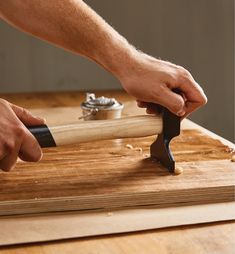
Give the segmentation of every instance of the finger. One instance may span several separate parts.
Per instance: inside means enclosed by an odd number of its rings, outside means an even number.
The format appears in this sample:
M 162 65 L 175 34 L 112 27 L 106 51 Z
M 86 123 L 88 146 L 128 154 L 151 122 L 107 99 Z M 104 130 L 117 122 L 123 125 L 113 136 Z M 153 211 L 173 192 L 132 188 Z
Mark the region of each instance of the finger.
M 137 103 L 138 107 L 142 108 L 146 108 L 148 103 L 146 102 L 137 100 Z
M 22 142 L 19 153 L 20 160 L 32 162 L 37 162 L 41 160 L 42 156 L 42 152 L 41 148 L 39 144 L 33 135 L 27 130 L 26 129 L 26 134 Z
M 38 117 L 34 116 L 27 110 L 21 107 L 17 106 L 13 104 L 10 104 L 10 105 L 12 109 L 20 120 L 26 125 L 32 126 L 33 125 L 38 125 L 45 124 L 45 119 Z
M 6 148 L 1 142 L 0 144 L 0 161 L 7 156 L 8 153 Z
M 19 153 L 12 153 L 14 154 L 9 154 L 11 155 L 7 156 L 0 161 L 0 169 L 4 171 L 9 171 L 14 168 L 15 165 L 17 160 L 18 154 Z
M 148 103 L 147 106 L 146 113 L 151 114 L 153 114 L 158 115 L 162 113 L 162 106 L 158 105 L 160 104 L 152 103 Z
M 0 169 L 4 171 L 9 171 L 14 168 L 15 165 L 17 161 L 18 155 L 20 144 L 18 143 L 16 144 L 15 145 L 15 146 L 10 148 L 9 152 L 5 157 L 1 159 L 0 164 Z
M 186 79 L 184 83 L 180 83 L 178 87 L 184 94 L 188 101 L 189 100 L 193 102 L 204 103 L 208 100 L 207 99 L 206 96 L 204 92 L 200 86 L 192 79 L 193 80 L 188 79 L 187 81 Z
M 160 97 L 158 94 L 155 98 L 156 102 L 157 103 L 167 108 L 173 113 L 179 116 L 183 116 L 186 112 L 186 107 L 184 99 L 182 96 L 176 93 L 171 90 L 166 86 L 165 88 L 162 88 L 162 91 Z
M 197 84 L 193 78 L 194 77 L 189 76 L 189 78 L 187 78 L 183 79 L 180 83 L 177 84 L 177 88 L 179 88 L 183 93 L 186 102 L 186 113 L 189 114 L 207 103 L 207 98 L 204 92 L 200 86 L 201 85 Z
M 188 101 L 186 103 L 186 112 L 185 117 L 187 116 L 202 106 L 201 103 L 196 102 L 192 102 Z
M 190 99 L 187 99 L 185 102 L 185 113 L 184 117 L 188 116 L 190 114 L 195 111 L 199 108 L 205 104 L 206 104 L 207 100 L 207 98 L 204 99 L 199 101 L 190 101 Z
M 137 105 L 142 108 L 146 108 L 146 113 L 151 114 L 160 114 L 162 110 L 162 107 L 159 105 L 155 103 L 151 103 L 138 100 L 137 101 Z
M 147 108 L 146 111 L 147 114 L 157 114 L 157 112 L 151 108 Z

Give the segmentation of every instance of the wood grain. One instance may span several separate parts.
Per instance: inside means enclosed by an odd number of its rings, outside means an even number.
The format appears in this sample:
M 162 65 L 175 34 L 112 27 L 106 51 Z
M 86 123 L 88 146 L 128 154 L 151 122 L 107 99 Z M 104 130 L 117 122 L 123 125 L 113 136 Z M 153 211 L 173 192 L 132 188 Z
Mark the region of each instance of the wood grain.
M 94 210 L 101 210 L 115 208 L 133 208 L 144 206 L 166 207 L 229 201 L 234 201 L 234 175 L 235 163 L 230 162 L 231 154 L 229 148 L 218 140 L 214 139 L 200 131 L 194 129 L 186 130 L 172 142 L 172 150 L 178 165 L 183 167 L 184 173 L 178 176 L 169 174 L 167 170 L 149 158 L 149 147 L 156 137 L 109 140 L 107 141 L 90 142 L 78 145 L 44 149 L 44 159 L 39 163 L 35 164 L 31 163 L 19 162 L 14 170 L 8 173 L 0 172 L 0 215 L 18 214 L 77 210 L 81 211 Z M 132 114 L 133 105 L 125 103 L 124 115 Z M 141 148 L 142 152 L 136 150 L 127 149 L 126 144 L 130 144 L 134 147 Z M 40 110 L 41 115 L 48 114 L 48 109 Z M 69 112 L 66 112 L 68 118 L 70 119 Z
M 90 121 L 79 121 L 76 123 L 64 125 L 50 126 L 49 127 L 52 135 L 54 139 L 57 146 L 64 145 L 78 144 L 84 142 L 89 142 L 94 141 L 111 139 L 130 138 L 143 137 L 150 136 L 158 134 L 162 132 L 162 116 L 138 115 L 140 116 L 134 116 L 124 117 L 119 119 Z
M 67 239 L 78 237 L 94 236 L 137 231 L 142 230 L 146 230 L 176 226 L 197 224 L 218 221 L 226 221 L 235 219 L 235 202 L 228 202 L 226 203 L 218 203 L 199 205 L 175 207 L 163 208 L 145 208 L 114 210 L 107 212 L 92 212 L 86 211 L 85 213 L 75 212 L 52 213 L 32 215 L 0 216 L 0 223 L 1 233 L 0 236 L 0 246 L 16 244 L 29 243 Z
M 156 253 L 156 249 L 159 254 L 181 253 L 183 252 L 192 254 L 197 253 L 203 254 L 212 253 L 232 254 L 234 250 L 235 223 L 227 222 L 219 223 L 192 226 L 176 227 L 137 233 L 94 237 L 64 241 L 57 241 L 50 243 L 44 243 L 0 248 L 0 252 L 4 254 L 37 253 L 49 254 L 50 253 L 74 253 L 74 251 L 79 249 L 79 253 Z M 81 100 L 84 99 L 84 92 L 74 92 L 53 93 L 9 94 L 1 95 L 1 97 L 19 105 L 30 108 L 45 108 L 50 107 L 50 110 L 46 109 L 44 113 L 49 123 L 52 124 L 67 121 L 68 123 L 76 121 L 80 115 L 79 106 Z M 113 91 L 108 92 L 100 92 L 99 95 L 104 95 L 116 98 L 124 102 L 127 110 L 124 111 L 124 115 L 142 114 L 144 110 L 136 108 L 132 98 L 123 92 Z M 205 134 L 211 136 L 216 143 L 216 146 L 220 145 L 223 152 L 223 157 L 229 163 L 230 153 L 227 152 L 225 147 L 217 140 L 220 140 L 231 147 L 235 145 L 223 139 L 194 124 L 187 122 L 186 129 L 195 129 L 200 130 Z M 38 172 L 26 174 L 26 170 L 17 170 L 11 172 L 17 181 L 18 186 L 23 187 L 19 182 L 19 178 L 23 178 L 31 179 L 31 183 L 35 185 L 38 177 Z M 200 158 L 206 162 L 207 155 L 201 151 Z M 9 177 L 5 182 L 6 186 L 10 187 L 11 178 Z M 36 114 L 42 115 L 43 110 L 35 109 Z M 211 161 L 216 161 L 217 154 L 207 152 L 215 158 Z M 173 151 L 178 160 L 181 156 L 176 155 L 177 151 Z M 63 118 L 70 112 L 70 118 Z M 48 179 L 42 177 L 42 181 L 48 182 Z M 185 146 L 183 150 L 189 155 Z M 201 178 L 201 174 L 193 177 Z M 54 171 L 55 176 L 60 172 Z M 66 108 L 57 108 L 61 106 L 66 106 Z M 72 110 L 67 107 L 72 107 L 76 110 Z M 211 177 L 213 180 L 213 172 L 211 172 Z M 143 144 L 135 143 L 139 146 Z M 182 179 L 180 175 L 176 177 Z M 22 231 L 24 226 L 22 223 Z M 35 222 L 37 221 L 35 216 Z
M 98 254 L 96 253 L 109 254 L 111 253 L 116 254 L 141 254 L 145 253 L 174 254 L 188 253 L 189 254 L 206 254 L 210 253 L 217 254 L 234 254 L 235 223 L 228 222 L 226 223 L 216 223 L 193 226 L 183 226 L 157 230 L 153 230 L 145 232 L 141 232 L 129 234 L 122 234 L 106 236 L 92 237 L 80 239 L 73 239 L 65 241 L 58 241 L 35 244 L 8 247 L 0 248 L 1 254 L 50 254 L 54 253 L 61 254 L 70 254 L 75 253 L 78 249 L 80 254 Z

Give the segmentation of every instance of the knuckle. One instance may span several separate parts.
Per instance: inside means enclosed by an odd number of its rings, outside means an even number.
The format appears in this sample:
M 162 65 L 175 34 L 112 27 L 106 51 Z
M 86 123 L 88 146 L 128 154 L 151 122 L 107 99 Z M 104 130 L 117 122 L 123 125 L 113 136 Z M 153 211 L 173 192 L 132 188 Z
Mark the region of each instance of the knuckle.
M 18 125 L 14 127 L 14 132 L 17 139 L 22 139 L 23 138 L 25 134 L 25 130 L 24 129 L 21 125 Z
M 9 154 L 13 153 L 18 146 L 22 141 L 23 137 L 25 133 L 24 128 L 22 126 L 18 125 L 11 127 L 10 136 L 10 138 L 4 138 L 3 143 L 3 149 L 7 152 L 5 153 Z
M 4 143 L 4 150 L 8 153 L 12 153 L 15 149 L 15 142 L 12 140 L 6 140 Z
M 178 77 L 180 82 L 184 82 L 192 79 L 192 77 L 189 71 L 182 67 L 179 67 L 178 72 Z
M 206 96 L 204 96 L 206 95 L 202 96 L 200 101 L 201 103 L 201 105 L 203 105 L 207 104 L 208 100 Z
M 195 87 L 198 93 L 198 101 L 201 106 L 205 105 L 208 101 L 207 97 L 204 92 L 202 88 L 202 87 L 197 84 L 196 85 Z
M 174 98 L 176 99 L 171 99 L 173 100 L 169 101 L 169 110 L 170 110 L 174 113 L 178 114 L 180 112 L 184 109 L 185 104 L 183 100 L 181 100 Z
M 3 105 L 9 105 L 9 104 L 6 100 L 2 99 L 0 99 L 0 103 Z
M 22 113 L 21 111 L 22 116 L 24 116 L 26 118 L 30 117 L 29 116 L 29 112 L 24 108 L 21 108 Z
M 150 94 L 151 100 L 156 101 L 158 101 L 161 97 L 164 92 L 165 88 L 165 85 L 163 84 L 159 84 L 158 86 L 154 88 Z
M 183 103 L 179 102 L 175 102 L 177 103 L 172 104 L 172 110 L 176 113 L 177 113 L 181 110 L 182 110 L 184 106 Z

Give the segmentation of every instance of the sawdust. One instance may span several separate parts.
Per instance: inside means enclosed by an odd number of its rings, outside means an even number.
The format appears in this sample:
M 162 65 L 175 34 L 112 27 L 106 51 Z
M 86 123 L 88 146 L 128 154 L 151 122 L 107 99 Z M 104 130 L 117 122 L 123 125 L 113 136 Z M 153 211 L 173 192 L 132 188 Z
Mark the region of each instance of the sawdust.
M 232 162 L 235 162 L 235 155 L 233 155 L 231 159 Z
M 148 158 L 150 157 L 150 154 L 143 154 L 143 157 Z
M 135 147 L 134 150 L 135 151 L 143 152 L 143 149 L 140 147 Z
M 132 145 L 128 144 L 126 144 L 126 148 L 133 150 L 134 148 Z
M 183 173 L 183 168 L 179 166 L 177 166 L 174 171 L 175 176 L 176 175 L 179 175 Z
M 126 144 L 126 148 L 136 151 L 143 152 L 143 149 L 140 147 L 134 147 L 134 146 L 130 144 Z

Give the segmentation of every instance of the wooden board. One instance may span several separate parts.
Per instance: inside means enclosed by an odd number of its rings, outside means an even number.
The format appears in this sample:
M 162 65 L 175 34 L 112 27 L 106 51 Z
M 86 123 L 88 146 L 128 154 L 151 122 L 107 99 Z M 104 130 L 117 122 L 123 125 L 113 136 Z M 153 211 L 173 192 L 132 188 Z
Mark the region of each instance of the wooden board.
M 79 238 L 75 239 L 57 241 L 40 243 L 28 244 L 10 246 L 0 247 L 0 254 L 6 254 L 69 254 L 79 252 L 79 254 L 95 254 L 99 253 L 106 254 L 147 254 L 151 253 L 166 254 L 179 254 L 183 253 L 192 254 L 233 254 L 235 245 L 234 241 L 235 237 L 235 223 L 229 222 L 221 222 L 219 223 L 211 223 L 188 226 L 190 225 L 184 226 L 145 231 L 132 233 L 128 233 L 109 235 L 94 237 Z
M 173 208 L 159 208 L 139 207 L 136 209 L 124 209 L 117 211 L 110 210 L 103 212 L 95 211 L 91 212 L 87 211 L 81 214 L 79 211 L 73 212 L 43 214 L 39 215 L 34 214 L 14 216 L 0 216 L 0 229 L 4 228 L 4 234 L 2 233 L 0 239 L 0 244 L 15 244 L 25 242 L 34 242 L 47 240 L 64 239 L 89 235 L 98 235 L 117 232 L 126 232 L 163 227 L 234 219 L 233 209 L 233 205 L 230 201 L 229 203 L 215 203 L 207 205 L 181 206 Z M 177 227 L 132 234 L 125 234 L 72 240 L 68 241 L 64 241 L 0 248 L 0 252 L 5 254 L 22 253 L 70 253 L 77 249 L 82 253 L 95 253 L 99 252 L 106 253 L 149 253 L 156 252 L 156 248 L 159 253 L 172 253 L 172 247 L 176 253 L 184 252 L 193 254 L 196 253 L 231 253 L 234 249 L 234 235 L 235 223 L 227 222 L 229 223 L 217 223 L 193 226 L 181 227 Z M 45 115 L 49 123 L 54 123 L 66 121 L 69 123 L 76 121 L 81 114 L 79 107 L 81 100 L 84 99 L 84 94 L 80 92 L 64 92 L 60 93 L 17 94 L 1 95 L 1 97 L 19 105 L 30 108 L 44 108 L 44 110 L 38 109 L 34 111 L 39 115 Z M 124 115 L 142 114 L 144 111 L 137 108 L 131 97 L 122 92 L 116 91 L 99 92 L 99 95 L 114 97 L 126 104 Z M 211 132 L 191 122 L 187 121 L 183 123 L 183 128 L 190 130 L 194 129 L 199 130 L 208 136 L 214 139 L 219 140 L 227 146 L 234 147 L 232 143 L 227 141 Z M 20 170 L 16 175 L 21 175 Z M 57 108 L 63 105 L 67 107 Z M 51 108 L 45 110 L 46 106 Z M 226 163 L 230 160 L 226 158 Z
M 159 208 L 143 208 L 123 210 L 118 210 L 106 212 L 87 212 L 82 214 L 77 212 L 55 213 L 38 215 L 16 216 L 4 216 L 0 217 L 0 226 L 1 230 L 0 239 L 0 246 L 27 243 L 49 241 L 73 238 L 102 235 L 127 232 L 133 232 L 142 230 L 146 230 L 192 224 L 205 223 L 217 221 L 226 221 L 235 219 L 235 202 L 230 202 L 226 203 L 219 203 L 179 207 Z
M 0 215 L 4 215 L 66 211 L 76 210 L 81 212 L 143 207 L 167 207 L 222 202 L 229 202 L 234 200 L 234 185 L 235 163 L 230 162 L 231 154 L 230 148 L 219 141 L 209 136 L 191 125 L 191 127 L 183 130 L 181 135 L 172 142 L 172 150 L 178 165 L 183 167 L 184 173 L 177 176 L 169 174 L 166 169 L 149 158 L 149 146 L 156 137 L 134 139 L 102 141 L 56 148 L 44 149 L 44 159 L 38 164 L 19 162 L 16 168 L 9 173 L 0 172 Z M 80 112 L 77 108 L 69 110 L 57 107 L 57 115 L 48 109 L 34 111 L 40 115 L 45 115 L 50 124 L 61 122 L 61 119 L 69 119 L 69 121 L 78 121 L 75 112 Z M 125 105 L 124 115 L 133 114 L 133 104 L 130 102 Z M 143 152 L 127 149 L 126 144 L 131 144 L 135 147 L 141 147 Z

